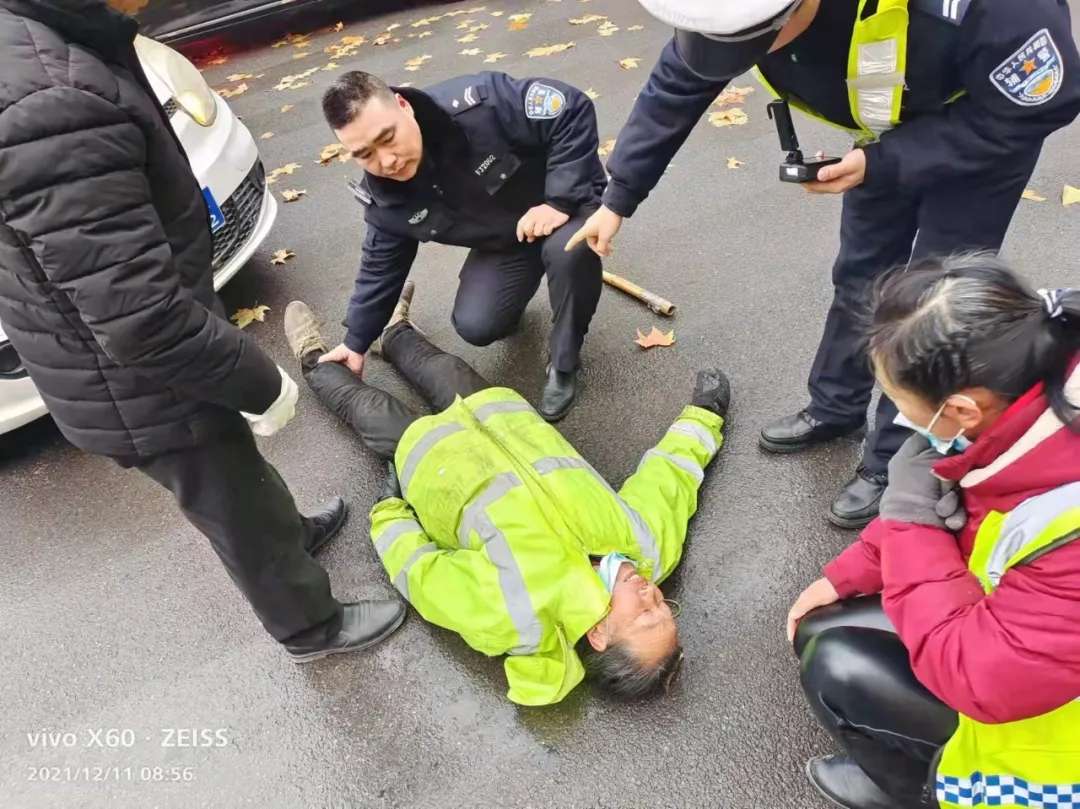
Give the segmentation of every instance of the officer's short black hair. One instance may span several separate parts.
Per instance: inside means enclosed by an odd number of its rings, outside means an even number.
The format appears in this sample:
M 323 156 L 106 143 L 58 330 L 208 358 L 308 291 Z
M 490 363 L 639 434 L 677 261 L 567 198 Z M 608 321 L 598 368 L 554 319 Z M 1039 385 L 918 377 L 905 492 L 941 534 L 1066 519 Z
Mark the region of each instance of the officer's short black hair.
M 338 77 L 325 92 L 322 99 L 322 106 L 325 117 L 332 129 L 340 130 L 355 120 L 370 99 L 377 97 L 392 101 L 394 93 L 382 78 L 363 71 L 349 71 Z

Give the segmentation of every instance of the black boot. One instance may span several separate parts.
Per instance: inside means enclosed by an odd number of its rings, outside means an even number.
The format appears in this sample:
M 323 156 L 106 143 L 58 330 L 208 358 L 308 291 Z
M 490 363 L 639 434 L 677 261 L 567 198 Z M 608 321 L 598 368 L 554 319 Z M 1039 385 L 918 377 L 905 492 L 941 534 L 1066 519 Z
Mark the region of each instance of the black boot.
M 898 809 L 899 804 L 891 800 L 850 757 L 842 755 L 831 755 L 812 758 L 807 762 L 806 773 L 811 783 L 821 795 L 831 802 L 845 809 Z
M 295 663 L 307 663 L 330 655 L 357 651 L 373 646 L 393 633 L 403 622 L 406 616 L 406 605 L 399 600 L 370 600 L 344 605 L 341 629 L 334 637 L 321 643 L 284 644 L 287 652 Z
M 348 514 L 347 504 L 342 497 L 336 496 L 318 512 L 307 517 L 313 525 L 312 532 L 305 544 L 305 548 L 311 556 L 317 555 L 340 531 L 346 521 Z
M 577 377 L 577 371 L 563 372 L 557 370 L 553 367 L 548 368 L 548 378 L 543 391 L 538 411 L 547 422 L 555 422 L 560 420 L 568 413 L 575 401 L 578 390 Z
M 781 418 L 765 426 L 760 432 L 759 445 L 765 450 L 775 453 L 791 453 L 800 451 L 815 445 L 858 432 L 865 425 L 862 421 L 852 424 L 834 424 L 822 422 L 814 418 L 804 409 L 795 414 Z
M 839 527 L 852 529 L 863 528 L 878 515 L 880 500 L 887 486 L 888 478 L 886 474 L 870 472 L 864 467 L 860 465 L 855 475 L 846 485 L 834 501 L 827 515 L 828 520 Z

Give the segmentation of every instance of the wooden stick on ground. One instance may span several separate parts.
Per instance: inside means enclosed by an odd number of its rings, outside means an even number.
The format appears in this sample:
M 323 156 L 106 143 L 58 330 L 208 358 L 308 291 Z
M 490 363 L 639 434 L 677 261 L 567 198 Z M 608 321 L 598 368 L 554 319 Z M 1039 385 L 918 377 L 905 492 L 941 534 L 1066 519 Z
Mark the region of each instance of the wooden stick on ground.
M 604 270 L 603 275 L 604 282 L 617 289 L 644 303 L 655 313 L 670 317 L 675 313 L 676 307 L 673 303 L 647 290 L 620 276 Z

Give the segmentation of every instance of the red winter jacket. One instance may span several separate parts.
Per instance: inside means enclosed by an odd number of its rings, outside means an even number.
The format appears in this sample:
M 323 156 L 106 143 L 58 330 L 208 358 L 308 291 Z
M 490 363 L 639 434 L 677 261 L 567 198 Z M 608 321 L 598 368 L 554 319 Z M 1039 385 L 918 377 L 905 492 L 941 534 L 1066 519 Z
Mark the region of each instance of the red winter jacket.
M 1080 479 L 1080 435 L 1067 429 L 1053 414 L 1040 384 L 1019 399 L 966 452 L 940 460 L 934 470 L 941 478 L 959 481 L 970 520 L 958 535 L 928 526 L 877 519 L 864 530 L 859 539 L 825 567 L 824 573 L 842 598 L 882 592 L 884 608 L 908 650 L 917 678 L 949 707 L 983 723 L 1004 723 L 1043 714 L 1080 697 L 1080 540 L 1073 541 L 1024 565 L 1009 570 L 989 597 L 966 566 L 979 526 L 989 511 L 1008 512 L 1025 500 Z M 1080 364 L 1074 366 L 1067 388 L 1071 402 L 1080 402 Z

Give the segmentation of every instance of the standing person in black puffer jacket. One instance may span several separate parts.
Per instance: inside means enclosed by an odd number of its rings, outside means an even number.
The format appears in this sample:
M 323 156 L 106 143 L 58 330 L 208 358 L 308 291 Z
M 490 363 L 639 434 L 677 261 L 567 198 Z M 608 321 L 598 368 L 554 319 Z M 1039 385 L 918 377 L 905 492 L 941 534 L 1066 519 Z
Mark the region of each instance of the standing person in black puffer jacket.
M 310 557 L 341 529 L 346 504 L 339 498 L 318 516 L 302 517 L 280 475 L 260 456 L 251 434 L 270 435 L 292 418 L 296 400 L 296 384 L 246 335 L 226 322 L 212 285 L 211 242 L 206 204 L 185 156 L 139 65 L 134 48 L 135 22 L 98 0 L 0 0 L 0 320 L 64 435 L 76 446 L 138 469 L 171 491 L 188 520 L 204 533 L 268 631 L 299 662 L 372 645 L 400 626 L 406 611 L 397 600 L 342 605 L 332 597 L 326 571 Z

